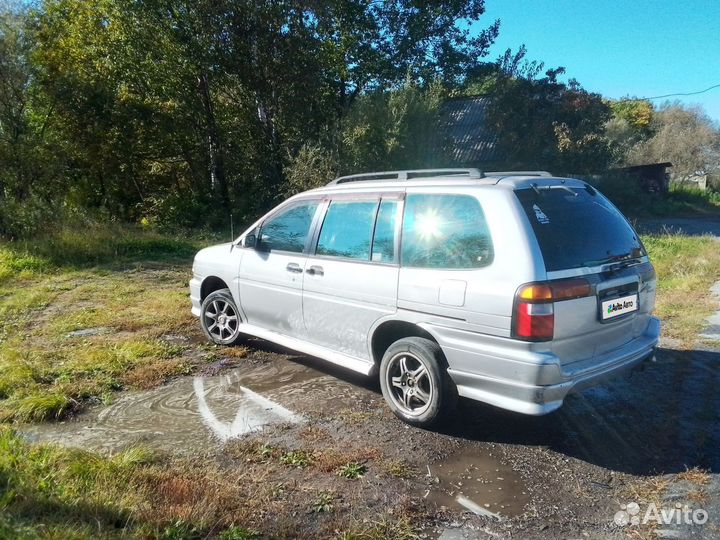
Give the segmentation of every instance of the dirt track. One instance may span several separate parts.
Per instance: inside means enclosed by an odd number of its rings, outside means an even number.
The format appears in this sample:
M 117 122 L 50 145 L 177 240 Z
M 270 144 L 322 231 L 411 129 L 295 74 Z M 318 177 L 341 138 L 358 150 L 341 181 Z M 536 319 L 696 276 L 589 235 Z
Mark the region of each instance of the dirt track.
M 662 347 L 655 363 L 642 372 L 568 398 L 562 410 L 544 417 L 525 417 L 463 400 L 454 421 L 434 433 L 410 428 L 396 420 L 386 409 L 378 389 L 362 378 L 316 360 L 275 349 L 274 345 L 258 340 L 249 340 L 250 354 L 231 369 L 211 365 L 206 375 L 180 379 L 156 390 L 124 394 L 111 406 L 63 423 L 32 428 L 31 437 L 113 451 L 138 440 L 173 452 L 220 452 L 225 440 L 257 438 L 263 442 L 292 448 L 300 440 L 299 433 L 311 426 L 331 436 L 325 444 L 344 449 L 375 448 L 386 459 L 406 459 L 415 472 L 400 488 L 425 509 L 424 531 L 433 537 L 448 529 L 481 537 L 493 533 L 552 538 L 586 534 L 596 538 L 624 538 L 626 530 L 613 524 L 613 517 L 623 502 L 633 502 L 633 492 L 643 494 L 644 485 L 661 474 L 672 481 L 676 475 L 696 466 L 713 472 L 720 471 L 720 397 L 718 393 L 720 353 L 708 350 L 683 351 Z M 500 516 L 503 520 L 475 515 L 472 504 Z M 258 403 L 257 394 L 270 401 Z
M 524 537 L 533 538 L 614 538 L 643 537 L 720 538 L 720 364 L 720 351 L 708 347 L 685 351 L 669 342 L 662 342 L 655 362 L 642 371 L 569 397 L 561 410 L 544 417 L 526 417 L 462 399 L 454 420 L 436 431 L 422 431 L 402 424 L 390 414 L 375 383 L 340 368 L 278 348 L 262 340 L 250 339 L 244 344 L 250 352 L 244 358 L 222 357 L 193 377 L 180 378 L 155 390 L 123 393 L 111 406 L 93 410 L 65 423 L 34 426 L 25 431 L 31 439 L 56 441 L 111 452 L 139 441 L 173 453 L 195 455 L 227 464 L 234 447 L 252 442 L 289 449 L 360 456 L 369 469 L 364 477 L 352 485 L 332 474 L 314 481 L 317 489 L 352 490 L 343 507 L 348 512 L 365 505 L 376 507 L 411 506 L 418 526 L 425 537 L 458 538 Z M 629 503 L 638 503 L 641 518 L 651 503 L 674 510 L 676 504 L 706 511 L 709 519 L 705 524 L 616 525 L 618 513 L 632 519 Z M 199 332 L 191 336 L 166 336 L 169 341 L 188 344 L 189 354 L 201 338 Z M 390 463 L 401 463 L 404 471 L 387 475 Z M 293 519 L 308 520 L 316 517 L 292 513 Z

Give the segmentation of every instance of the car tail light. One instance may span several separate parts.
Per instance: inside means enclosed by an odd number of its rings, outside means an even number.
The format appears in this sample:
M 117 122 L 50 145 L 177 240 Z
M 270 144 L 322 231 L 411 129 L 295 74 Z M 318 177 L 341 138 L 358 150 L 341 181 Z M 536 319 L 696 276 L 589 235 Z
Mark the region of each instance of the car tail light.
M 547 282 L 533 283 L 521 286 L 516 294 L 513 316 L 513 337 L 529 341 L 545 341 L 552 340 L 554 335 L 554 302 L 586 297 L 592 295 L 592 287 L 588 281 L 581 278 Z

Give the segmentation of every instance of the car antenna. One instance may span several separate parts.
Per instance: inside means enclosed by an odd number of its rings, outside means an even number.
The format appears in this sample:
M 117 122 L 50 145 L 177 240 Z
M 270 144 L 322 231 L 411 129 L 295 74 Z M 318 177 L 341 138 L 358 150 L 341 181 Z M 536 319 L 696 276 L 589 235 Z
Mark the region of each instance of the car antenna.
M 230 214 L 230 227 L 231 237 L 230 241 L 233 242 L 234 240 L 234 235 L 233 220 L 232 211 Z

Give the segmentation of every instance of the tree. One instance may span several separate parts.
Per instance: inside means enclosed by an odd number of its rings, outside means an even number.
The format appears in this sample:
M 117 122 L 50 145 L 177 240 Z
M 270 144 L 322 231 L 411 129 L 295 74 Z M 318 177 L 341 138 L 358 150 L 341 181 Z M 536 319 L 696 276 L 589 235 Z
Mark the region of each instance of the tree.
M 628 99 L 607 102 L 612 110 L 612 116 L 605 125 L 605 134 L 609 142 L 613 155 L 613 163 L 618 164 L 624 164 L 630 151 L 634 146 L 652 135 L 652 123 L 654 112 L 652 104 L 646 100 Z
M 32 87 L 32 68 L 30 64 L 30 54 L 32 46 L 27 34 L 27 11 L 23 3 L 0 2 L 0 235 L 11 236 L 33 233 L 45 221 L 59 211 L 54 201 L 61 188 L 58 181 L 65 172 L 65 162 L 49 127 L 52 122 L 54 110 L 35 98 Z
M 673 163 L 672 174 L 681 183 L 693 176 L 706 174 L 720 170 L 720 132 L 717 125 L 707 116 L 701 107 L 685 106 L 678 102 L 666 102 L 654 113 L 650 128 L 653 134 L 632 147 L 627 156 L 627 161 L 630 165 L 665 162 Z
M 54 112 L 49 127 L 61 144 L 68 167 L 67 192 L 79 206 L 103 208 L 124 219 L 154 216 L 158 222 L 177 221 L 190 225 L 232 212 L 242 217 L 258 214 L 283 192 L 289 163 L 294 163 L 302 148 L 315 144 L 340 150 L 347 117 L 358 103 L 376 99 L 380 106 L 408 78 L 421 89 L 437 78 L 449 85 L 459 84 L 467 70 L 479 66 L 497 32 L 498 22 L 472 36 L 465 23 L 478 20 L 484 10 L 484 1 L 436 0 L 429 2 L 346 0 L 312 3 L 298 1 L 156 0 L 133 2 L 122 0 L 44 0 L 32 14 L 31 87 L 40 102 Z M 407 144 L 396 137 L 398 149 Z
M 542 63 L 524 61 L 525 50 L 523 46 L 515 55 L 509 51 L 497 61 L 489 88 L 492 98 L 487 121 L 498 136 L 498 150 L 501 162 L 497 166 L 514 169 L 549 169 L 561 174 L 569 173 L 580 174 L 596 173 L 605 169 L 611 160 L 610 148 L 604 133 L 604 126 L 611 115 L 610 109 L 598 94 L 588 92 L 573 78 L 567 84 L 559 81 L 559 77 L 564 73 L 564 68 L 547 69 L 544 77 L 537 78 L 544 67 Z
M 365 93 L 358 97 L 340 123 L 338 134 L 321 142 L 309 143 L 303 146 L 297 156 L 292 159 L 286 169 L 288 184 L 287 194 L 291 194 L 325 184 L 337 175 L 382 170 L 433 167 L 446 163 L 443 153 L 443 142 L 438 136 L 441 105 L 446 94 L 445 88 L 438 81 L 424 88 L 409 79 L 401 87 L 391 90 L 377 90 Z

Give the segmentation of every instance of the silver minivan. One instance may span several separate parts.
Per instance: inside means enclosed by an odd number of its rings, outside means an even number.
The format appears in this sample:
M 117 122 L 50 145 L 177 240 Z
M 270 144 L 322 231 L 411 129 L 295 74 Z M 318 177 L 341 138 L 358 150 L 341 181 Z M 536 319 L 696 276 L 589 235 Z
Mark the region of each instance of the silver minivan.
M 341 177 L 326 186 L 291 197 L 257 221 L 233 242 L 203 249 L 196 255 L 190 287 L 192 309 L 209 339 L 218 344 L 233 345 L 243 334 L 256 336 L 379 379 L 384 398 L 397 417 L 412 425 L 429 426 L 452 411 L 458 395 L 529 415 L 544 415 L 562 406 L 565 396 L 653 357 L 660 333 L 659 320 L 652 316 L 657 279 L 642 242 L 625 217 L 597 189 L 578 179 L 552 177 L 548 172 L 481 173 L 473 168 L 385 172 Z

